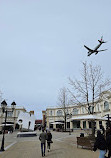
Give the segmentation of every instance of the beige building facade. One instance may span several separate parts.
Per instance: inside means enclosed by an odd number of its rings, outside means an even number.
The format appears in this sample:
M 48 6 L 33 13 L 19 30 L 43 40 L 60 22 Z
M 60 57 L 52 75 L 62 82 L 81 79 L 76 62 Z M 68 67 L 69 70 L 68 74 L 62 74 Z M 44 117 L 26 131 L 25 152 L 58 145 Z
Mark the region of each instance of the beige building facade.
M 11 106 L 7 106 L 7 119 L 6 120 L 7 128 L 10 128 L 12 126 L 14 130 L 17 128 L 19 129 L 19 125 L 17 124 L 17 120 L 18 116 L 21 111 L 24 112 L 26 112 L 26 109 L 24 107 L 20 106 L 16 106 L 13 112 Z M 0 132 L 2 129 L 3 125 L 5 122 L 5 113 L 3 113 L 1 107 L 0 108 Z
M 71 105 L 67 107 L 67 117 L 66 121 L 67 129 L 77 129 L 81 128 L 83 129 L 87 129 L 91 128 L 91 120 L 88 119 L 84 120 L 76 120 L 78 116 L 79 117 L 89 115 L 88 112 L 88 108 L 86 104 L 82 104 L 84 105 Z M 111 92 L 109 91 L 104 91 L 106 92 L 102 92 L 98 100 L 96 100 L 93 111 L 93 116 L 97 116 L 101 118 L 107 118 L 108 114 L 111 115 Z M 47 126 L 51 129 L 63 128 L 64 124 L 64 113 L 62 108 L 58 107 L 50 107 L 46 109 L 46 120 Z M 100 119 L 96 120 L 95 121 L 95 125 L 96 129 L 100 129 L 100 126 L 103 125 L 105 129 L 106 127 L 106 122 L 108 121 L 98 120 Z

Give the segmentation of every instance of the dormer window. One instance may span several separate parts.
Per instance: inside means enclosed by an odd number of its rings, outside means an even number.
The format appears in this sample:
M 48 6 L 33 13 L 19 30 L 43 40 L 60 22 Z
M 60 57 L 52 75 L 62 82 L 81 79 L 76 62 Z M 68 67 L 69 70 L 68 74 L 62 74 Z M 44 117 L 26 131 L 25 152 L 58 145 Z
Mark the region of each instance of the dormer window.
M 96 107 L 97 112 L 99 112 L 100 111 L 100 107 L 98 103 Z
M 104 103 L 104 110 L 109 110 L 109 104 L 106 100 Z
M 78 109 L 76 108 L 74 108 L 72 113 L 73 115 L 77 115 L 78 113 Z
M 57 112 L 57 116 L 62 116 L 62 110 L 58 110 Z
M 82 107 L 82 113 L 85 113 L 85 109 L 86 108 Z
M 52 116 L 52 109 L 50 112 L 50 116 Z

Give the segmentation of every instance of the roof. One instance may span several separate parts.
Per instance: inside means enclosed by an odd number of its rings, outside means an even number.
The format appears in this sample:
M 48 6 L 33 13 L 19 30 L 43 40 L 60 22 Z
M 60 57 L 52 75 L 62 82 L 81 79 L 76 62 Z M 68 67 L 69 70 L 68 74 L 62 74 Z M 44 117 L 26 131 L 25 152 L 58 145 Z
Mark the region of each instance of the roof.
M 35 124 L 41 124 L 42 122 L 42 120 L 35 120 Z

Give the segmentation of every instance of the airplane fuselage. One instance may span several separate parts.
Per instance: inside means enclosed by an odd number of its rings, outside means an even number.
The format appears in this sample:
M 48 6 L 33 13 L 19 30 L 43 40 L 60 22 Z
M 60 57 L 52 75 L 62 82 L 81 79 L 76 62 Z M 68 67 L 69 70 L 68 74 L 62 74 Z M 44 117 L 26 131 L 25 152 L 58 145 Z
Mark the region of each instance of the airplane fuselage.
M 99 52 L 107 50 L 107 49 L 102 50 L 98 50 L 98 49 L 103 43 L 107 43 L 103 41 L 101 36 L 101 40 L 97 40 L 99 41 L 99 44 L 93 49 L 91 49 L 85 45 L 84 46 L 88 51 L 88 56 L 89 56 L 94 53 L 95 53 L 95 55 Z
M 96 52 L 98 48 L 103 44 L 101 43 L 97 45 L 93 51 Z
M 97 45 L 94 49 L 95 50 L 91 50 L 88 52 L 88 56 L 89 56 L 94 53 L 97 54 L 98 52 L 98 48 L 103 44 L 101 43 Z

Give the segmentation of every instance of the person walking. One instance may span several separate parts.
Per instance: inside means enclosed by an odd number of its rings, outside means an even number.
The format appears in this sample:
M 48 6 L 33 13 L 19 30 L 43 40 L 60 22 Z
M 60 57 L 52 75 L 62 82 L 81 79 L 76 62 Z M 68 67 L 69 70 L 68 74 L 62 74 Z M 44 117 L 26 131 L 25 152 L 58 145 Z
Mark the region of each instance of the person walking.
M 47 125 L 46 130 L 46 134 L 49 129 Z
M 42 133 L 40 134 L 39 139 L 41 142 L 41 149 L 42 157 L 46 156 L 45 155 L 45 153 L 46 143 L 47 135 L 44 131 L 44 129 L 42 129 Z
M 111 156 L 111 130 L 110 128 L 108 132 L 107 130 L 106 140 L 108 151 L 108 158 L 110 158 Z
M 48 153 L 50 151 L 50 147 L 52 142 L 52 135 L 50 131 L 48 129 L 47 134 L 47 145 Z
M 107 149 L 106 141 L 104 137 L 98 129 L 97 133 L 97 137 L 95 142 L 94 145 L 93 151 L 96 151 L 98 148 L 100 151 L 99 158 L 105 158 L 105 156 Z

